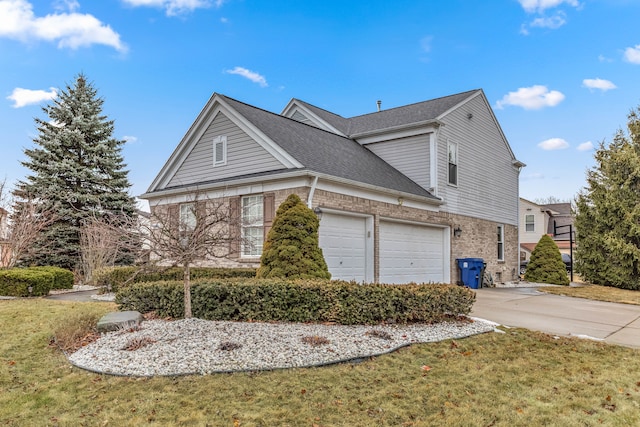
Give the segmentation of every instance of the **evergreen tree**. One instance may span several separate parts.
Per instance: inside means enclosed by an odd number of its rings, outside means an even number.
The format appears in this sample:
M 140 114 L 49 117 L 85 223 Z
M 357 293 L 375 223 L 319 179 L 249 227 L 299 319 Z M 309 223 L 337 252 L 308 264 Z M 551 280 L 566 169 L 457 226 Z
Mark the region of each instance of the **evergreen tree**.
M 16 195 L 24 199 L 35 200 L 42 204 L 43 209 L 54 209 L 57 220 L 47 228 L 22 261 L 27 264 L 52 265 L 70 269 L 78 269 L 80 260 L 80 230 L 84 220 L 90 217 L 107 217 L 113 223 L 128 223 L 123 219 L 135 216 L 135 202 L 129 195 L 130 184 L 121 152 L 124 141 L 113 138 L 114 122 L 102 114 L 103 99 L 99 98 L 96 90 L 81 73 L 76 78 L 74 84 L 61 91 L 51 104 L 42 109 L 48 119 L 35 118 L 38 134 L 34 141 L 36 147 L 24 150 L 28 160 L 21 163 L 33 172 L 17 185 Z
M 549 235 L 543 235 L 533 251 L 525 273 L 525 280 L 532 282 L 553 284 L 562 285 L 569 285 L 569 280 L 566 268 L 557 245 Z
M 305 205 L 297 195 L 291 194 L 279 207 L 263 248 L 260 267 L 257 273 L 257 277 L 266 278 L 274 277 L 291 278 L 322 278 L 327 279 L 331 277 L 320 247 L 318 235 L 319 222 L 314 212 Z
M 595 154 L 596 165 L 587 172 L 587 185 L 577 197 L 575 225 L 577 245 L 576 256 L 576 268 L 584 280 L 597 284 L 629 289 L 640 289 L 640 107 L 628 114 L 628 132 L 619 129 L 610 144 L 601 143 Z

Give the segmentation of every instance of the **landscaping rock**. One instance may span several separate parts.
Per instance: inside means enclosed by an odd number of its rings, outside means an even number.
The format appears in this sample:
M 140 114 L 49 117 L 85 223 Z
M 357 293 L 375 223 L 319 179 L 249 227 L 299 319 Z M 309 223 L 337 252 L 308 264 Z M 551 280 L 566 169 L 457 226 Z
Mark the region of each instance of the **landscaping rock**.
M 105 332 L 138 327 L 143 320 L 142 314 L 137 311 L 123 311 L 121 312 L 111 312 L 106 314 L 98 321 L 97 326 L 98 332 Z

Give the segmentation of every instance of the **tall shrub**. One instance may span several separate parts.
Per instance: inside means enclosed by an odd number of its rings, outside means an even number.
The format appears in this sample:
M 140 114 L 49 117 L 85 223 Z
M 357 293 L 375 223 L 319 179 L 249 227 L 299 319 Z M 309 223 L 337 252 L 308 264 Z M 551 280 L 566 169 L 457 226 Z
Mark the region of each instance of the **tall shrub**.
M 562 285 L 569 285 L 569 280 L 567 273 L 566 268 L 559 250 L 555 242 L 547 235 L 543 235 L 533 251 L 525 273 L 525 280 L 532 282 L 544 283 Z
M 576 268 L 583 279 L 596 284 L 634 290 L 640 290 L 640 106 L 629 113 L 626 132 L 620 128 L 609 143 L 602 142 L 594 154 L 595 164 L 586 174 L 587 186 L 581 191 L 576 199 L 575 227 L 577 236 Z
M 292 194 L 279 206 L 271 229 L 264 244 L 260 267 L 257 272 L 257 278 L 320 278 L 327 279 L 331 277 L 321 249 L 318 237 L 319 222 L 314 212 L 304 204 L 297 195 Z

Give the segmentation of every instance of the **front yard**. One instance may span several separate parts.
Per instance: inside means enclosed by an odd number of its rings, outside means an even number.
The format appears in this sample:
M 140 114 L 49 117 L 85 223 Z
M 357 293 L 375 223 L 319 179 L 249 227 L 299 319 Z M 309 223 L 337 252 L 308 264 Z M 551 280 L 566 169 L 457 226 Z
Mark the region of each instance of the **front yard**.
M 583 340 L 555 337 L 519 329 L 504 329 L 504 333 L 490 333 L 459 340 L 413 346 L 357 364 L 345 364 L 313 369 L 297 369 L 263 372 L 143 379 L 99 375 L 71 367 L 63 354 L 48 345 L 56 328 L 67 318 L 93 312 L 98 315 L 116 308 L 110 303 L 79 303 L 33 299 L 0 301 L 0 424 L 11 426 L 36 425 L 89 425 L 336 426 L 376 425 L 399 426 L 461 425 L 476 426 L 551 425 L 640 425 L 640 352 L 636 350 Z

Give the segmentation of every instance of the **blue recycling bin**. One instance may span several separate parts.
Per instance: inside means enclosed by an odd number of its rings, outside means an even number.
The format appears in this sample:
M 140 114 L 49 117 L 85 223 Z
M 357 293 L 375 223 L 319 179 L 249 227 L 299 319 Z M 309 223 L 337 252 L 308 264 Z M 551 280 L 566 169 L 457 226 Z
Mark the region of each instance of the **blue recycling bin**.
M 462 282 L 464 286 L 474 289 L 480 288 L 482 281 L 482 271 L 484 267 L 484 260 L 481 258 L 461 258 L 457 260 L 458 266 L 460 270 Z

